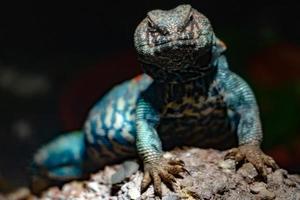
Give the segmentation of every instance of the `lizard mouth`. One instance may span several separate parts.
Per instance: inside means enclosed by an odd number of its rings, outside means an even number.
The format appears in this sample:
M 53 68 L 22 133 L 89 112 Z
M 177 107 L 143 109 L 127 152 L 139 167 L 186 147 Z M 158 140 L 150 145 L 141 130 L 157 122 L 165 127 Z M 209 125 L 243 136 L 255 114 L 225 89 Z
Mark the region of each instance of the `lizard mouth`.
M 154 56 L 160 57 L 163 59 L 172 59 L 173 61 L 173 66 L 175 62 L 176 63 L 183 63 L 180 61 L 185 60 L 189 62 L 187 63 L 192 63 L 194 59 L 191 57 L 196 57 L 204 55 L 208 52 L 211 47 L 211 46 L 207 45 L 203 45 L 203 43 L 198 41 L 201 41 L 201 37 L 196 37 L 198 38 L 184 39 L 178 39 L 161 43 L 156 44 L 151 48 L 154 54 Z
M 200 34 L 198 35 L 184 35 L 169 37 L 160 37 L 149 39 L 147 44 L 146 44 L 140 47 L 145 48 L 153 49 L 152 50 L 153 53 L 162 55 L 163 54 L 168 54 L 174 51 L 178 52 L 182 51 L 184 53 L 191 53 L 192 51 L 197 52 L 201 54 L 207 52 L 207 50 L 210 45 L 211 44 L 207 41 L 210 41 L 212 36 L 209 34 Z
M 142 47 L 156 48 L 171 47 L 189 46 L 193 46 L 197 44 L 197 39 L 198 41 L 199 37 L 183 38 L 179 38 L 181 37 L 175 39 L 165 38 L 161 37 L 163 38 L 157 39 L 153 39 L 149 38 L 148 41 L 148 42 L 143 43 L 137 46 L 137 47 L 144 48 Z
M 211 48 L 211 44 L 209 43 L 211 35 L 205 34 L 193 35 L 189 35 L 184 34 L 180 35 L 174 35 L 164 37 L 162 36 L 152 37 L 151 40 L 148 37 L 148 42 L 141 45 L 137 48 L 142 53 L 139 57 L 140 61 L 145 63 L 152 64 L 160 66 L 169 70 L 178 70 L 186 67 L 191 65 L 195 65 L 198 58 L 207 54 Z
M 173 48 L 177 48 L 189 46 L 195 46 L 196 44 L 196 42 L 197 38 L 194 38 L 190 39 L 180 39 L 165 41 L 159 42 L 155 42 L 153 48 L 156 49 L 154 48 L 159 48 L 159 49 L 171 47 Z

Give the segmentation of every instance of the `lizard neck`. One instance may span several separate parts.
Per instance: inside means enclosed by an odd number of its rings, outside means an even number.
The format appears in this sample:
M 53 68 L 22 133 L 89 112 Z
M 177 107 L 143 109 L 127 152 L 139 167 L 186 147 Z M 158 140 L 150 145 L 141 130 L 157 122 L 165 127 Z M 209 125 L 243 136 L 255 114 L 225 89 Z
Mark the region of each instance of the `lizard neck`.
M 207 65 L 207 69 L 203 75 L 191 80 L 182 82 L 170 82 L 166 81 L 164 82 L 156 81 L 154 78 L 154 82 L 156 82 L 157 88 L 160 92 L 158 92 L 162 95 L 164 102 L 169 103 L 167 102 L 178 101 L 180 102 L 183 98 L 197 98 L 200 96 L 207 96 L 208 91 L 216 75 L 218 67 L 218 63 L 217 60 L 220 56 L 220 52 L 217 48 L 213 48 L 212 50 L 212 54 L 210 62 Z
M 209 92 L 209 88 L 212 83 L 214 79 L 215 74 L 215 70 L 206 76 L 190 81 L 182 83 L 156 83 L 157 87 L 157 89 L 162 96 L 165 103 L 176 102 L 180 103 L 184 98 L 197 98 L 200 96 L 207 96 L 208 90 Z
M 203 55 L 198 57 L 194 62 L 188 65 L 184 65 L 180 67 L 174 68 L 170 68 L 167 66 L 157 66 L 151 63 L 146 63 L 140 60 L 143 68 L 144 72 L 153 78 L 155 82 L 161 83 L 164 85 L 170 85 L 170 87 L 181 85 L 188 85 L 192 82 L 201 82 L 203 78 L 203 80 L 211 79 L 216 70 L 217 64 L 217 60 L 221 54 L 223 50 L 218 47 L 217 45 L 213 45 L 210 51 Z
M 156 72 L 158 71 L 153 71 L 156 76 L 152 76 L 153 74 L 145 72 L 153 78 L 153 82 L 148 90 L 154 90 L 154 92 L 150 92 L 147 94 L 152 94 L 154 93 L 158 95 L 149 97 L 148 98 L 150 99 L 156 104 L 158 108 L 167 104 L 171 102 L 175 102 L 179 104 L 187 98 L 193 101 L 193 99 L 199 99 L 201 96 L 205 98 L 208 96 L 209 90 L 211 85 L 215 79 L 219 65 L 218 59 L 224 50 L 217 46 L 213 46 L 212 51 L 212 55 L 209 64 L 208 63 L 209 68 L 203 76 L 199 76 L 196 78 L 186 81 L 181 82 L 181 81 L 174 82 L 170 81 L 162 81 L 161 76 L 162 78 L 170 76 L 168 74 L 160 74 Z

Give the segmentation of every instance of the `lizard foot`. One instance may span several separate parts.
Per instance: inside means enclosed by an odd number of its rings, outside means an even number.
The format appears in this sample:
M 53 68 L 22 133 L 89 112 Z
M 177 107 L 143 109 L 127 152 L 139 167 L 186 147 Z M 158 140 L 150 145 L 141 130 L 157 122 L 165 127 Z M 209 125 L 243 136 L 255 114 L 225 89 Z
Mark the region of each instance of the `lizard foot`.
M 225 159 L 233 159 L 238 163 L 242 161 L 247 161 L 254 165 L 254 166 L 266 181 L 267 173 L 267 166 L 271 167 L 272 169 L 276 169 L 279 167 L 278 166 L 274 160 L 269 156 L 263 153 L 259 146 L 258 145 L 244 144 L 246 145 L 241 145 L 237 148 L 234 148 L 230 150 L 229 151 L 225 157 Z
M 179 176 L 179 173 L 184 172 L 190 173 L 184 168 L 184 162 L 178 159 L 166 159 L 162 157 L 161 158 L 154 162 L 144 164 L 144 176 L 141 185 L 141 191 L 142 193 L 147 189 L 151 182 L 153 182 L 154 190 L 155 194 L 159 196 L 160 197 L 162 197 L 161 182 L 162 180 L 170 189 L 174 190 L 176 180 L 175 176 Z

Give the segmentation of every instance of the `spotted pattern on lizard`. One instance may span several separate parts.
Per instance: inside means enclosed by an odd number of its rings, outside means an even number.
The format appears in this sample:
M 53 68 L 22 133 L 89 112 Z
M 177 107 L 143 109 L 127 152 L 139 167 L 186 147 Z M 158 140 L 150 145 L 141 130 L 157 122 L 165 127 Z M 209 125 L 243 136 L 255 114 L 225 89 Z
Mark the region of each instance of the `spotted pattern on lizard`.
M 90 112 L 81 131 L 68 133 L 54 140 L 39 150 L 35 155 L 33 165 L 39 175 L 51 179 L 69 180 L 80 177 L 94 169 L 132 157 L 139 156 L 144 164 L 144 176 L 141 186 L 143 192 L 152 181 L 156 195 L 161 196 L 161 181 L 171 184 L 176 182 L 175 175 L 185 171 L 184 163 L 177 159 L 168 160 L 162 157 L 163 151 L 179 146 L 188 145 L 206 148 L 233 149 L 229 151 L 228 157 L 234 158 L 238 161 L 246 160 L 252 163 L 262 175 L 266 176 L 266 164 L 276 168 L 275 161 L 261 151 L 262 131 L 258 108 L 253 92 L 245 81 L 229 69 L 224 53 L 226 48 L 223 42 L 216 37 L 209 21 L 205 16 L 189 5 L 181 5 L 171 10 L 155 10 L 148 12 L 147 16 L 138 26 L 135 31 L 134 40 L 138 58 L 145 73 L 116 86 L 97 102 Z

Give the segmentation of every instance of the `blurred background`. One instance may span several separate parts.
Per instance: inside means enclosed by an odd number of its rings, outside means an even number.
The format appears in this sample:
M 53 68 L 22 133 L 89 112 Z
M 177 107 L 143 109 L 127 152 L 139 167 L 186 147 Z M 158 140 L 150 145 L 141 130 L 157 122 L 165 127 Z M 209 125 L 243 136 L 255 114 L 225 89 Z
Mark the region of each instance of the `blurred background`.
M 64 131 L 79 129 L 93 103 L 113 85 L 140 73 L 133 46 L 133 34 L 136 26 L 145 16 L 147 11 L 158 8 L 163 9 L 170 9 L 182 3 L 189 3 L 208 17 L 211 21 L 217 36 L 225 42 L 228 48 L 227 55 L 231 68 L 247 80 L 255 92 L 260 107 L 264 131 L 263 149 L 274 157 L 280 166 L 292 173 L 300 173 L 300 29 L 298 20 L 300 19 L 299 5 L 287 0 L 283 3 L 272 1 L 233 1 L 201 0 L 194 1 L 158 0 L 144 1 L 98 1 L 98 3 L 90 3 L 83 1 L 77 4 L 73 2 L 69 4 L 51 4 L 24 1 L 20 2 L 8 1 L 0 3 L 0 146 L 0 192 L 4 192 L 18 186 L 26 185 L 29 179 L 28 168 L 32 155 L 42 144 Z

